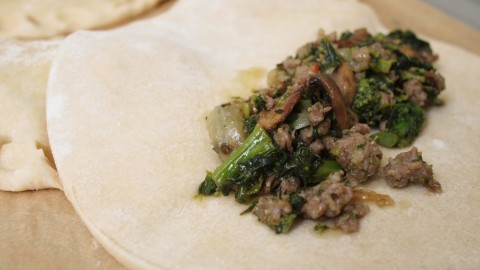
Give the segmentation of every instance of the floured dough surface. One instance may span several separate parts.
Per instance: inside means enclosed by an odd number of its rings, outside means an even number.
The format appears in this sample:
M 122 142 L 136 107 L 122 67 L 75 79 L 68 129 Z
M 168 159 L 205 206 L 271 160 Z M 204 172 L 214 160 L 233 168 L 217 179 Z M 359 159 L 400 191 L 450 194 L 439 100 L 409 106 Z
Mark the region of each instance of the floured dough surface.
M 480 158 L 473 146 L 480 145 L 480 126 L 474 117 L 480 113 L 474 103 L 480 96 L 476 88 L 476 78 L 480 63 L 478 57 L 448 45 L 433 43 L 434 50 L 441 55 L 439 70 L 447 79 L 447 90 L 444 95 L 447 105 L 430 111 L 428 124 L 416 144 L 428 162 L 433 163 L 436 176 L 443 186 L 444 192 L 436 196 L 419 187 L 393 191 L 382 181 L 371 183 L 370 188 L 389 194 L 398 202 L 396 207 L 385 209 L 372 208 L 372 213 L 362 220 L 361 232 L 351 235 L 330 235 L 320 236 L 313 232 L 311 223 L 302 224 L 286 235 L 276 235 L 252 215 L 238 216 L 245 207 L 228 197 L 194 199 L 199 183 L 203 180 L 206 170 L 212 170 L 219 162 L 209 143 L 204 118 L 208 111 L 231 95 L 231 81 L 240 71 L 255 67 L 270 69 L 301 45 L 314 38 L 319 27 L 339 31 L 365 26 L 372 32 L 382 30 L 373 12 L 354 1 L 301 1 L 184 1 L 179 2 L 162 17 L 114 31 L 102 32 L 79 32 L 68 37 L 62 45 L 50 73 L 47 104 L 48 129 L 53 152 L 66 194 L 80 216 L 97 240 L 122 263 L 132 268 L 201 269 L 319 269 L 419 269 L 468 269 L 480 266 L 480 235 L 476 233 L 480 220 L 477 214 L 480 198 L 476 195 L 480 184 L 475 178 L 480 172 L 479 166 L 460 163 L 468 157 L 472 164 L 479 164 Z M 211 6 L 203 12 L 196 12 L 203 4 Z M 469 132 L 459 132 L 452 128 L 459 125 Z
M 15 42 L 0 38 L 0 168 L 0 190 L 15 191 L 49 188 L 61 188 L 52 160 L 47 159 L 51 156 L 46 127 L 45 110 L 45 100 L 48 74 L 51 62 L 56 52 L 58 42 Z
M 0 35 L 24 39 L 47 38 L 67 34 L 79 29 L 87 29 L 103 27 L 123 22 L 136 16 L 156 6 L 162 0 L 2 0 L 0 6 Z

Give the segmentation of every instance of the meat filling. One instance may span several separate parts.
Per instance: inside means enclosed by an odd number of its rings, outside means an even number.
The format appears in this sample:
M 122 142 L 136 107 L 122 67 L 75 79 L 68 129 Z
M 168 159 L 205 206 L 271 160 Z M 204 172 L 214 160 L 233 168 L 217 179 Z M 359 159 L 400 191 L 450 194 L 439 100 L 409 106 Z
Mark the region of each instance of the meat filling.
M 417 183 L 422 184 L 434 192 L 441 192 L 441 187 L 440 183 L 434 180 L 432 166 L 423 161 L 421 152 L 419 152 L 415 146 L 409 151 L 398 154 L 394 159 L 390 158 L 387 164 L 384 168 L 384 176 L 389 186 L 396 188 L 401 188 L 406 186 L 411 183 Z

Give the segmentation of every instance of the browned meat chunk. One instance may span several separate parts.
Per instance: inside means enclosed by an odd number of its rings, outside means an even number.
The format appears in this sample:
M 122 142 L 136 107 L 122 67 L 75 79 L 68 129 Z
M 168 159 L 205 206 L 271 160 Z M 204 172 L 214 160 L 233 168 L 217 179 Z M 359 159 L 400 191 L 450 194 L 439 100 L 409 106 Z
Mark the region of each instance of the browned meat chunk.
M 321 154 L 321 152 L 325 147 L 322 140 L 320 139 L 316 139 L 316 140 L 312 142 L 309 146 L 310 149 L 314 154 L 319 155 Z
M 340 182 L 342 178 L 342 174 L 338 173 L 334 173 L 320 184 L 306 190 L 301 194 L 305 199 L 306 201 L 301 210 L 301 211 L 306 218 L 317 219 L 323 216 L 334 217 L 340 214 L 343 207 L 351 201 L 353 197 L 353 190 L 349 187 Z
M 292 142 L 292 138 L 290 134 L 290 129 L 288 125 L 286 124 L 282 124 L 274 133 L 273 138 L 275 142 L 279 145 L 280 149 L 285 150 L 287 150 L 291 152 L 293 151 Z
M 361 72 L 367 70 L 369 67 L 370 62 L 371 58 L 370 53 L 370 49 L 367 47 L 362 47 L 360 48 L 356 48 L 352 50 L 352 58 L 353 62 L 352 63 L 351 62 L 353 71 L 357 72 Z
M 367 181 L 369 177 L 375 175 L 378 170 L 383 155 L 377 144 L 369 139 L 368 137 L 362 134 L 366 131 L 364 125 L 356 125 L 340 139 L 336 140 L 330 150 L 330 152 L 335 156 L 337 161 L 347 173 L 346 178 L 350 181 L 352 186 L 355 186 L 359 183 Z M 361 133 L 354 131 L 361 131 Z
M 335 183 L 329 186 L 328 186 L 322 194 L 322 197 L 325 202 L 327 206 L 325 213 L 326 217 L 334 217 L 340 214 L 343 207 L 348 203 L 349 203 L 353 196 L 353 192 L 351 188 L 346 186 L 342 183 Z
M 300 181 L 297 177 L 293 177 L 293 176 L 288 178 L 280 180 L 280 188 L 279 186 L 280 195 L 289 195 L 297 191 L 300 186 Z
M 274 226 L 279 225 L 282 217 L 292 212 L 292 208 L 288 201 L 274 197 L 260 197 L 257 204 L 253 209 L 253 213 L 258 217 L 259 221 L 269 226 Z
M 405 93 L 408 97 L 409 101 L 415 104 L 422 106 L 424 106 L 428 98 L 427 93 L 423 90 L 423 86 L 421 82 L 415 79 L 413 79 L 406 81 L 403 85 L 403 89 Z
M 331 110 L 333 108 L 329 107 L 324 107 L 321 103 L 317 102 L 309 108 L 308 117 L 307 115 L 309 123 L 313 126 L 316 126 L 325 119 L 325 114 Z
M 335 219 L 335 227 L 339 228 L 345 232 L 349 233 L 358 232 L 360 224 L 359 221 L 360 219 L 369 213 L 369 207 L 361 202 L 356 202 L 346 205 L 343 210 L 342 214 Z
M 432 166 L 423 161 L 421 152 L 418 152 L 417 148 L 415 146 L 409 151 L 398 154 L 394 159 L 390 158 L 387 164 L 384 168 L 384 175 L 388 185 L 395 188 L 399 188 L 407 186 L 410 183 L 418 183 L 423 184 L 432 191 L 437 192 L 441 192 L 441 187 L 440 183 L 434 180 Z

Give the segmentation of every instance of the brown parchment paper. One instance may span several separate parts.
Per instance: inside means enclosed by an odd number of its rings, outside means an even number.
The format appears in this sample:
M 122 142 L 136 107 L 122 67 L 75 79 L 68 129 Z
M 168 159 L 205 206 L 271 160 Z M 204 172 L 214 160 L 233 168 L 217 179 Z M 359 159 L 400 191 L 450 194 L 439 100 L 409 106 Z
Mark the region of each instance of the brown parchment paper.
M 15 193 L 0 191 L 0 269 L 125 269 L 99 245 L 83 224 L 62 191 L 57 190 L 36 191 Z M 390 28 L 397 27 L 408 27 L 420 34 L 438 38 L 478 53 L 478 46 L 468 48 L 468 44 L 478 44 L 480 34 L 443 14 L 421 1 L 409 0 L 407 4 L 393 0 L 362 0 L 374 8 L 385 25 Z M 398 8 L 398 5 L 405 5 L 411 7 L 407 10 Z M 446 32 L 438 29 L 438 25 L 442 25 L 442 29 L 453 29 Z
M 0 192 L 0 269 L 125 269 L 118 262 L 105 251 L 89 233 L 62 192 L 58 190 L 35 191 L 14 193 L 10 192 Z

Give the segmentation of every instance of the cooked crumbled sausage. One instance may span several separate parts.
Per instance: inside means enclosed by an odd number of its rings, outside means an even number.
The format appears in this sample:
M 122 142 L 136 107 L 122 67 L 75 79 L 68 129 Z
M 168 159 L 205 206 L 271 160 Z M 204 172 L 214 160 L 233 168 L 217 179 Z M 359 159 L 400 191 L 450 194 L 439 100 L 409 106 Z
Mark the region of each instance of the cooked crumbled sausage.
M 266 178 L 258 195 L 271 194 L 277 183 L 276 176 L 275 174 L 271 174 L 266 177 Z
M 301 129 L 299 133 L 299 136 L 300 140 L 304 142 L 309 144 L 310 143 L 313 141 L 313 131 L 312 127 L 306 127 L 302 129 Z
M 267 110 L 271 110 L 274 106 L 275 104 L 275 100 L 269 96 L 265 94 L 264 99 L 266 103 L 265 102 L 265 107 Z
M 320 194 L 318 195 L 314 195 L 307 198 L 305 204 L 302 206 L 301 211 L 303 213 L 304 217 L 312 219 L 319 219 L 325 212 L 327 208 L 327 206 L 323 199 L 321 195 Z
M 358 232 L 360 224 L 359 223 L 359 219 L 360 219 L 369 213 L 369 207 L 361 202 L 353 202 L 355 203 L 350 203 L 343 208 L 342 214 L 335 219 L 335 227 L 339 228 L 343 231 L 349 233 Z
M 310 149 L 314 154 L 319 155 L 320 155 L 321 152 L 325 147 L 321 139 L 316 139 L 316 140 L 312 142 L 309 146 Z
M 367 47 L 362 47 L 360 48 L 354 48 L 352 51 L 352 58 L 353 62 L 352 63 L 352 67 L 353 71 L 357 72 L 361 72 L 368 69 L 369 67 L 370 62 L 371 58 L 370 53 L 370 49 Z
M 318 102 L 314 104 L 308 109 L 308 115 L 307 117 L 309 122 L 312 126 L 316 126 L 325 119 L 325 114 L 331 110 L 333 108 L 329 107 L 325 107 L 319 102 Z
M 363 135 L 367 135 L 369 134 L 371 130 L 369 126 L 367 124 L 359 123 L 351 127 L 350 130 L 351 132 L 355 132 L 359 133 Z
M 316 131 L 318 136 L 323 136 L 327 134 L 330 130 L 331 126 L 331 122 L 330 118 L 326 118 L 316 127 Z
M 269 226 L 274 226 L 279 225 L 282 217 L 292 212 L 292 208 L 288 201 L 274 197 L 260 197 L 257 203 L 252 212 L 258 217 L 259 221 Z
M 383 155 L 380 149 L 376 143 L 370 140 L 363 134 L 350 130 L 350 133 L 345 134 L 341 139 L 336 140 L 330 151 L 336 158 L 337 161 L 347 173 L 346 177 L 351 183 L 353 187 L 359 183 L 367 181 L 369 177 L 375 175 L 378 170 L 380 163 L 380 161 Z M 358 125 L 353 130 L 360 128 L 362 126 Z
M 423 90 L 423 86 L 421 82 L 415 79 L 412 79 L 407 81 L 403 84 L 403 88 L 405 93 L 408 97 L 409 101 L 415 104 L 422 106 L 424 105 L 428 98 L 427 93 Z
M 300 195 L 305 198 L 306 201 L 301 210 L 301 211 L 306 218 L 317 219 L 323 216 L 334 217 L 340 214 L 343 207 L 351 201 L 353 197 L 353 190 L 341 182 L 343 173 L 337 172 L 327 176 L 329 177 L 316 186 L 305 190 Z
M 326 210 L 324 214 L 328 217 L 334 217 L 339 215 L 343 207 L 348 203 L 349 203 L 353 196 L 352 188 L 346 186 L 342 183 L 334 183 L 326 188 L 322 193 L 322 197 L 327 206 Z
M 280 149 L 285 150 L 287 150 L 291 152 L 293 151 L 292 142 L 292 138 L 290 134 L 290 127 L 286 124 L 282 124 L 274 133 L 273 137 L 275 142 L 279 145 Z
M 296 177 L 292 176 L 284 179 L 281 179 L 279 189 L 280 195 L 289 195 L 297 191 L 300 186 L 300 180 Z
M 384 177 L 390 187 L 399 188 L 407 186 L 410 183 L 417 183 L 424 184 L 433 191 L 437 192 L 441 190 L 440 183 L 433 179 L 433 175 L 432 166 L 423 161 L 421 153 L 416 149 L 418 148 L 414 147 L 409 151 L 398 154 L 394 159 L 390 158 L 387 164 L 384 168 Z

